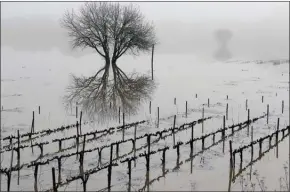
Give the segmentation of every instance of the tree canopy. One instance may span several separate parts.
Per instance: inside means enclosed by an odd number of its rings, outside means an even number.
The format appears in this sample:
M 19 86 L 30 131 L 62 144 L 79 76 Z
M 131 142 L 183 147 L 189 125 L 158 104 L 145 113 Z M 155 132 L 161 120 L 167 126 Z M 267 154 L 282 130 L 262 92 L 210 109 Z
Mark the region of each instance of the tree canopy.
M 99 2 L 86 2 L 79 10 L 77 13 L 73 10 L 71 12 L 67 11 L 64 15 L 61 21 L 62 26 L 68 30 L 68 33 L 71 38 L 73 48 L 79 47 L 84 48 L 92 48 L 97 51 L 97 53 L 107 60 L 112 58 L 112 62 L 114 62 L 123 55 L 128 53 L 136 55 L 140 52 L 149 51 L 152 45 L 156 43 L 155 32 L 153 23 L 146 21 L 144 15 L 140 12 L 139 8 L 131 4 L 129 5 L 120 5 L 119 3 Z

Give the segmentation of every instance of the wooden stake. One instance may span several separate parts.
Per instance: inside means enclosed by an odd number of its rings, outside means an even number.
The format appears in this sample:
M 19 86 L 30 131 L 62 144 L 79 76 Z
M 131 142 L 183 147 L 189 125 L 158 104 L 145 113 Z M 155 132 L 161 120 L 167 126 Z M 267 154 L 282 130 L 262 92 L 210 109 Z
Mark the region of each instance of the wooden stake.
M 253 126 L 251 126 L 251 144 L 253 141 Z M 254 157 L 251 157 L 251 161 L 252 159 Z
M 279 145 L 278 141 L 279 127 L 280 118 L 279 117 L 277 123 L 277 127 L 276 140 L 276 158 L 278 158 L 278 143 Z
M 242 170 L 243 158 L 243 150 L 241 150 L 240 153 L 240 172 Z
M 78 103 L 76 103 L 76 118 L 78 118 Z
M 128 187 L 128 192 L 132 191 L 131 190 L 131 160 L 129 160 L 128 163 L 128 174 L 129 178 Z
M 111 181 L 112 167 L 112 162 L 113 148 L 113 144 L 111 144 L 110 153 L 110 163 L 108 167 L 108 192 L 112 191 L 111 190 Z
M 229 143 L 230 151 L 230 167 L 229 180 L 228 191 L 230 192 L 231 190 L 232 175 L 233 171 L 233 165 L 232 150 L 232 142 L 230 139 Z
M 157 128 L 159 128 L 159 107 L 157 107 Z
M 264 96 L 262 96 L 262 104 L 264 101 Z
M 192 123 L 191 132 L 191 140 L 193 140 L 194 136 L 194 125 Z
M 149 107 L 149 113 L 151 116 L 151 102 L 150 100 Z
M 120 115 L 121 117 L 121 108 L 119 106 L 119 125 L 121 122 L 120 117 L 121 119 Z
M 248 121 L 247 132 L 247 136 L 249 136 L 249 132 L 250 118 L 250 109 L 248 109 Z
M 210 105 L 210 101 L 208 97 L 208 108 Z
M 122 139 L 124 142 L 125 132 L 125 114 L 123 111 L 123 126 L 122 135 Z
M 227 102 L 226 109 L 226 120 L 228 120 L 228 104 Z
M 248 110 L 248 99 L 246 99 L 246 110 Z
M 269 104 L 267 104 L 267 125 L 269 121 Z
M 78 158 L 79 153 L 78 155 L 79 149 L 79 130 L 78 121 L 76 122 L 77 134 L 76 141 L 77 153 L 76 158 Z
M 175 145 L 175 131 L 173 127 L 172 131 L 173 141 L 173 145 Z
M 228 94 L 226 98 L 228 101 Z
M 38 108 L 39 113 L 40 115 L 40 105 Z
M 34 176 L 34 191 L 37 192 L 38 192 L 38 188 L 37 184 L 38 184 L 37 178 L 38 172 L 38 166 L 40 165 L 36 164 L 35 163 Z
M 152 46 L 152 51 L 151 64 L 152 80 L 153 80 L 153 66 L 154 52 L 154 43 Z
M 197 94 L 196 93 L 195 98 L 197 98 Z
M 134 157 L 136 157 L 136 135 L 137 129 L 137 125 L 135 125 L 134 132 L 134 147 L 133 145 L 134 149 Z M 136 167 L 136 159 L 134 162 L 134 167 Z
M 174 105 L 176 105 L 176 98 L 174 98 Z
M 82 122 L 82 110 L 80 113 L 80 123 L 79 124 L 80 128 L 79 126 L 80 130 L 80 135 L 82 135 L 82 128 L 81 130 Z
M 204 132 L 204 121 L 202 121 L 202 136 Z M 204 108 L 203 106 L 202 113 L 202 119 L 204 119 Z
M 259 158 L 262 154 L 262 144 L 263 140 L 259 140 Z
M 175 128 L 176 122 L 176 115 L 174 115 L 174 117 L 173 128 Z
M 20 178 L 20 137 L 19 130 L 17 130 L 17 136 L 18 134 L 17 140 L 18 144 L 17 155 L 17 167 L 19 168 L 18 171 L 18 179 L 17 183 L 19 186 Z
M 222 133 L 223 145 L 223 154 L 225 151 L 225 128 L 226 124 L 225 120 L 225 116 L 223 116 L 223 129 Z
M 53 192 L 57 192 L 57 187 L 55 177 L 55 169 L 53 166 L 52 170 L 52 174 L 53 186 Z
M 284 111 L 284 100 L 282 100 L 282 115 Z
M 186 119 L 187 117 L 187 107 L 188 109 L 187 100 L 186 102 Z
M 62 171 L 61 164 L 61 158 L 59 157 L 57 158 L 58 164 L 58 182 L 61 183 L 61 169 Z

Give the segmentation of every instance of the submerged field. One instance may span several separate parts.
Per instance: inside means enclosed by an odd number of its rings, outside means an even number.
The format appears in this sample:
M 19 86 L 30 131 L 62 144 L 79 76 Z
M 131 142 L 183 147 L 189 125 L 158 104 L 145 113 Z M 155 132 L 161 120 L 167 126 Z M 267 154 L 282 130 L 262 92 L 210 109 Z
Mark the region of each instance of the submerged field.
M 155 133 L 172 127 L 176 115 L 176 127 L 201 119 L 204 108 L 204 118 L 211 117 L 202 123 L 194 124 L 194 138 L 199 138 L 204 135 L 212 133 L 223 127 L 223 118 L 226 114 L 226 107 L 228 103 L 228 118 L 225 123 L 226 127 L 243 122 L 248 121 L 248 112 L 246 108 L 250 109 L 250 119 L 262 116 L 267 113 L 267 105 L 269 105 L 269 117 L 268 124 L 266 116 L 250 124 L 249 129 L 253 128 L 253 139 L 249 133 L 247 126 L 232 133 L 230 129 L 226 130 L 226 137 L 223 141 L 218 142 L 221 136 L 217 133 L 214 143 L 212 135 L 204 140 L 204 151 L 201 140 L 193 143 L 193 158 L 189 158 L 191 150 L 190 145 L 185 143 L 191 139 L 192 128 L 184 129 L 180 128 L 175 134 L 163 138 L 151 144 L 151 151 L 156 151 L 167 146 L 165 168 L 162 170 L 162 151 L 150 155 L 149 190 L 227 190 L 229 182 L 229 140 L 233 141 L 233 150 L 249 144 L 251 139 L 256 140 L 276 131 L 278 118 L 280 130 L 289 126 L 289 64 L 274 65 L 270 63 L 257 64 L 252 62 L 245 63 L 241 62 L 224 63 L 220 62 L 202 62 L 190 55 L 159 55 L 157 50 L 154 62 L 154 77 L 158 85 L 156 91 L 152 96 L 151 115 L 149 111 L 149 101 L 142 104 L 137 115 L 125 117 L 125 123 L 131 123 L 146 120 L 136 126 L 136 137 L 141 139 L 136 142 L 136 148 L 145 147 L 132 154 L 132 144 L 128 142 L 119 145 L 119 155 L 124 157 L 114 161 L 118 166 L 112 168 L 111 191 L 127 190 L 129 181 L 127 163 L 121 161 L 134 156 L 138 156 L 146 150 L 146 137 L 141 137 L 147 133 Z M 35 131 L 55 128 L 76 123 L 75 107 L 71 110 L 65 110 L 62 98 L 65 93 L 65 89 L 69 82 L 69 73 L 80 75 L 91 75 L 104 64 L 95 54 L 80 58 L 67 57 L 60 54 L 57 50 L 49 52 L 17 52 L 9 48 L 2 48 L 1 69 L 1 118 L 2 138 L 17 134 L 17 129 L 21 134 L 31 131 L 32 111 L 35 111 Z M 258 161 L 244 171 L 231 186 L 231 190 L 284 190 L 290 178 L 285 177 L 284 163 L 288 166 L 289 152 L 289 136 L 279 143 L 278 159 L 275 146 Z M 51 140 L 64 138 L 76 135 L 76 128 L 45 135 L 33 140 L 32 143 L 49 142 L 43 149 L 43 158 L 37 160 L 43 162 L 54 157 L 77 152 L 74 139 L 64 141 L 61 147 L 69 149 L 58 152 L 58 143 Z M 148 190 L 146 183 L 146 157 L 139 157 L 136 161 L 132 163 L 130 191 Z M 12 171 L 11 191 L 22 191 L 34 190 L 34 168 L 25 166 L 20 171 L 19 185 L 17 185 L 18 171 Z M 150 75 L 150 56 L 141 56 L 136 58 L 126 57 L 119 61 L 118 66 L 128 73 L 135 71 Z M 53 160 L 46 164 L 39 166 L 37 183 L 38 191 L 52 189 L 52 167 L 56 168 L 56 177 L 58 182 L 58 160 Z M 84 154 L 84 170 L 97 169 L 106 166 L 110 158 L 110 147 L 102 150 L 101 165 L 97 149 Z M 88 135 L 85 150 L 95 149 L 122 140 L 122 131 L 115 132 L 94 139 L 94 135 Z M 107 190 L 108 171 L 105 169 L 89 176 L 86 190 L 90 191 Z M 74 156 L 62 158 L 61 182 L 65 182 L 66 178 L 70 178 L 79 174 L 79 160 Z M 117 119 L 103 124 L 94 121 L 82 126 L 82 134 L 121 125 Z M 28 147 L 21 150 L 21 164 L 28 164 L 38 158 L 40 154 L 39 146 L 32 149 Z M 80 178 L 58 188 L 58 190 L 79 191 L 84 190 Z M 2 168 L 10 168 L 11 151 L 2 152 Z M 125 139 L 134 138 L 135 125 L 125 130 Z M 243 154 L 243 163 L 245 167 L 251 159 L 250 150 L 246 149 Z M 7 175 L 1 174 L 1 190 L 7 190 Z M 177 156 L 177 149 L 172 147 L 175 137 L 175 143 L 184 142 L 180 147 L 180 157 Z M 240 165 L 240 155 L 236 154 L 236 170 Z M 269 143 L 267 139 L 263 144 L 263 152 L 268 149 Z M 259 155 L 259 147 L 255 145 L 254 159 Z M 13 167 L 17 165 L 17 154 L 14 153 Z M 158 127 L 157 107 L 159 107 L 160 117 Z M 9 144 L 9 139 L 2 142 L 2 147 Z M 19 141 L 24 145 L 31 145 L 31 141 L 25 142 Z M 85 113 L 82 122 L 88 121 Z M 151 142 L 159 137 L 152 136 Z M 284 109 L 282 114 L 282 101 L 284 101 Z M 79 148 L 80 152 L 84 146 L 80 144 Z M 41 106 L 41 113 L 38 112 L 38 106 Z M 115 148 L 112 157 L 116 157 Z M 186 100 L 188 105 L 186 114 Z M 275 143 L 275 136 L 271 142 Z M 283 139 L 281 134 L 278 139 Z

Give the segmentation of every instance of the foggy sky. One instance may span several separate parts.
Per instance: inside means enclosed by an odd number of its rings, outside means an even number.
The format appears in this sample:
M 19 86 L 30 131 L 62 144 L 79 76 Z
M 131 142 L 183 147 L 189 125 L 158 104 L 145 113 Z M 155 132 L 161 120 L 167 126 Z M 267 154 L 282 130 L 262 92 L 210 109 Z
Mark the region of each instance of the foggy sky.
M 166 2 L 158 3 L 150 2 L 137 3 L 140 7 L 141 12 L 145 15 L 147 19 L 153 21 L 156 27 L 157 37 L 160 44 L 156 48 L 156 54 L 191 54 L 208 58 L 213 56 L 218 47 L 217 41 L 214 36 L 214 32 L 219 29 L 227 29 L 232 31 L 233 35 L 228 45 L 229 49 L 234 57 L 252 59 L 266 59 L 289 58 L 289 3 L 259 2 L 261 3 L 243 2 L 187 2 L 189 3 Z M 90 53 L 94 53 L 94 50 L 71 50 L 70 44 L 65 29 L 60 28 L 59 21 L 65 10 L 77 9 L 82 3 L 78 2 L 33 2 L 29 3 L 21 2 L 2 2 L 1 11 L 1 18 L 2 46 L 8 46 L 20 51 L 47 51 L 58 48 L 63 54 L 78 57 Z

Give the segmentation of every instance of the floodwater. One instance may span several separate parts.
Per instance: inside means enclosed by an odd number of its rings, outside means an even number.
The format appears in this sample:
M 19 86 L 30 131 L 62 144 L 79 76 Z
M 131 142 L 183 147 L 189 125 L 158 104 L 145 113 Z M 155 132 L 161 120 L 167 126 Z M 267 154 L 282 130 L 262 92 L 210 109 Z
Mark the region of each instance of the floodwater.
M 204 108 L 204 117 L 214 116 L 204 122 L 204 135 L 223 127 L 223 117 L 226 111 L 226 104 L 228 103 L 228 118 L 226 125 L 236 124 L 247 120 L 246 99 L 250 110 L 250 118 L 258 117 L 266 113 L 268 103 L 270 111 L 269 124 L 264 117 L 253 123 L 253 141 L 276 131 L 277 119 L 280 118 L 280 129 L 285 128 L 289 123 L 289 64 L 273 65 L 272 63 L 256 64 L 251 62 L 247 63 L 203 62 L 191 55 L 160 55 L 156 52 L 154 60 L 154 79 L 157 87 L 152 96 L 151 115 L 149 111 L 149 100 L 142 103 L 137 115 L 124 117 L 126 123 L 144 120 L 149 120 L 145 123 L 137 126 L 137 137 L 173 126 L 173 116 L 177 115 L 176 126 L 202 118 L 202 108 Z M 1 62 L 1 103 L 3 107 L 1 118 L 2 138 L 12 134 L 30 132 L 32 117 L 32 111 L 35 111 L 35 131 L 57 128 L 63 125 L 73 124 L 78 120 L 75 116 L 75 108 L 65 110 L 63 98 L 65 90 L 69 83 L 69 74 L 90 76 L 103 66 L 103 61 L 95 54 L 79 58 L 65 56 L 56 50 L 49 52 L 18 52 L 3 46 Z M 233 140 L 233 150 L 251 142 L 251 138 L 247 134 L 247 129 L 242 129 L 226 140 L 224 152 L 222 142 L 198 155 L 190 162 L 185 161 L 190 155 L 190 145 L 181 145 L 179 162 L 177 162 L 176 149 L 172 149 L 173 141 L 171 136 L 151 146 L 151 150 L 156 150 L 166 145 L 170 147 L 166 154 L 166 168 L 169 172 L 163 177 L 161 162 L 162 153 L 151 154 L 149 180 L 153 180 L 148 190 L 227 190 L 229 182 L 229 140 Z M 284 164 L 288 164 L 289 138 L 285 138 L 279 145 L 279 157 L 276 159 L 276 147 L 252 166 L 252 172 L 257 172 L 259 176 L 252 176 L 252 182 L 255 186 L 255 190 L 261 190 L 261 179 L 268 190 L 280 190 L 281 185 L 279 181 L 280 177 L 285 178 Z M 151 59 L 149 55 L 142 55 L 138 57 L 125 57 L 120 59 L 118 65 L 124 72 L 129 73 L 135 71 L 141 74 L 151 75 Z M 132 169 L 131 191 L 148 189 L 144 187 L 146 176 L 146 162 L 144 157 L 139 157 Z M 20 184 L 17 186 L 17 172 L 12 172 L 11 191 L 34 190 L 33 168 L 25 168 L 20 171 Z M 128 184 L 127 163 L 116 162 L 120 165 L 112 169 L 112 191 L 127 190 Z M 47 165 L 40 166 L 38 177 L 38 190 L 47 190 L 52 188 L 51 167 L 57 167 L 57 161 L 53 161 Z M 107 190 L 107 168 L 89 177 L 86 190 Z M 62 161 L 62 179 L 78 175 L 78 161 L 74 155 Z M 102 146 L 122 139 L 122 134 L 119 132 L 85 144 L 86 149 Z M 82 127 L 83 133 L 120 125 L 117 119 L 102 124 L 95 121 Z M 34 142 L 49 142 L 53 139 L 72 136 L 76 134 L 76 130 L 70 128 L 68 131 L 60 132 L 36 139 Z M 21 163 L 28 163 L 37 158 L 40 152 L 38 148 L 34 148 L 33 155 L 30 148 L 21 150 Z M 98 152 L 92 152 L 85 155 L 85 170 L 98 167 Z M 231 186 L 233 190 L 249 189 L 250 182 L 248 178 L 250 168 L 243 173 L 245 180 L 243 184 L 239 177 Z M 83 191 L 81 181 L 80 179 L 58 189 Z M 189 129 L 176 133 L 175 140 L 185 142 L 189 140 L 191 133 Z M 3 152 L 1 167 L 10 167 L 11 152 Z M 44 154 L 58 151 L 58 144 L 44 145 Z M 121 155 L 130 152 L 131 148 L 130 144 L 121 144 L 120 149 Z M 194 127 L 194 137 L 200 137 L 202 133 L 201 123 Z M 106 163 L 109 159 L 109 149 L 104 149 L 102 156 L 102 162 Z M 2 174 L 1 181 L 1 189 L 6 191 L 7 177 Z M 134 127 L 125 131 L 125 139 L 133 137 Z M 201 151 L 201 142 L 197 142 L 194 146 L 194 152 Z M 73 148 L 56 154 L 69 154 L 77 150 Z M 157 106 L 160 110 L 160 124 L 157 128 Z M 245 163 L 250 159 L 250 152 L 245 151 L 244 155 Z M 74 143 L 70 140 L 64 143 L 64 147 L 68 147 Z M 88 116 L 84 113 L 82 122 L 89 121 Z M 145 144 L 146 140 L 137 142 L 137 147 Z M 188 116 L 185 116 L 186 100 L 188 104 Z M 208 146 L 213 142 L 209 138 L 204 144 Z M 281 106 L 284 99 L 284 111 L 282 115 Z M 239 155 L 235 166 L 239 168 Z M 53 155 L 46 155 L 43 160 L 50 158 Z M 7 145 L 8 141 L 2 141 L 2 145 Z M 38 115 L 38 106 L 42 108 Z M 211 104 L 207 107 L 208 98 Z M 176 106 L 173 102 L 176 97 Z M 14 159 L 13 166 L 17 163 Z M 137 154 L 145 152 L 141 150 Z

